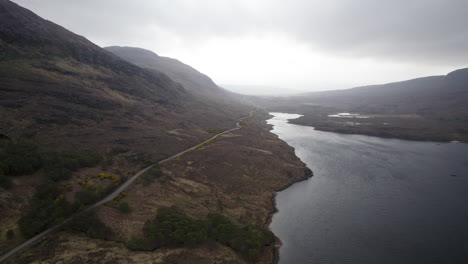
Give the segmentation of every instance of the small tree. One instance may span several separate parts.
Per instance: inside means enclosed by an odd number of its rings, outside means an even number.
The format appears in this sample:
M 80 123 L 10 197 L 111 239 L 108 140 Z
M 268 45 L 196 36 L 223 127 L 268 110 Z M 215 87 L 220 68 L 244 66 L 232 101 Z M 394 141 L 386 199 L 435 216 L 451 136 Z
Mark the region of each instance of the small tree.
M 131 212 L 131 208 L 128 203 L 129 202 L 124 201 L 120 203 L 118 208 L 120 212 L 125 213 L 129 213 Z
M 6 236 L 8 240 L 9 240 L 13 239 L 15 235 L 13 229 L 12 231 L 11 229 L 7 231 Z
M 3 172 L 0 167 L 0 187 L 1 187 L 5 189 L 11 189 L 12 185 L 12 183 L 10 179 L 11 178 L 9 178 L 3 174 Z
M 126 243 L 127 248 L 133 251 L 144 250 L 148 250 L 147 242 L 143 238 L 132 236 L 130 240 Z

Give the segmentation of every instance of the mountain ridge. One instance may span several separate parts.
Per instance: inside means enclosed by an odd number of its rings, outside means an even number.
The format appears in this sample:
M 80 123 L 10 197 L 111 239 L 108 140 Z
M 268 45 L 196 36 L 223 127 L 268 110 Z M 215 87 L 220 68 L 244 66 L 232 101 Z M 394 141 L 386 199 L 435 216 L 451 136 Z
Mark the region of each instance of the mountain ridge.
M 168 57 L 160 56 L 152 51 L 140 48 L 124 46 L 111 46 L 107 47 L 104 47 L 104 49 L 129 62 L 146 69 L 159 71 L 163 72 L 176 81 L 180 83 L 190 92 L 196 95 L 215 100 L 223 100 L 227 102 L 225 97 L 229 97 L 233 100 L 239 100 L 240 95 L 231 92 L 219 86 L 208 76 L 200 72 L 194 68 L 176 59 Z
M 468 68 L 453 70 L 445 75 L 431 76 L 384 84 L 363 86 L 340 90 L 316 92 L 281 98 L 257 99 L 258 103 L 274 111 L 285 111 L 299 113 L 305 116 L 289 121 L 292 123 L 313 126 L 320 130 L 344 133 L 353 133 L 397 138 L 421 140 L 452 141 L 468 141 L 468 83 Z M 369 117 L 359 122 L 352 118 L 335 118 L 329 116 L 341 112 L 356 113 Z

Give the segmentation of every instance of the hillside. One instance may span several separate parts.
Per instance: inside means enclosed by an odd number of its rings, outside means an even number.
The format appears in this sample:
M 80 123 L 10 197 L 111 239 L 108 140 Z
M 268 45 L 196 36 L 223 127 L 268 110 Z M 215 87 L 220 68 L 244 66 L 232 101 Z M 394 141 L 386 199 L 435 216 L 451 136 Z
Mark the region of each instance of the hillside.
M 70 222 L 60 232 L 49 234 L 37 244 L 24 249 L 9 259 L 8 263 L 44 262 L 49 263 L 142 263 L 155 261 L 165 263 L 261 263 L 273 261 L 273 237 L 267 228 L 274 206 L 273 199 L 275 191 L 311 176 L 311 172 L 294 154 L 294 150 L 271 133 L 265 121 L 267 114 L 240 103 L 238 96 L 219 88 L 207 77 L 186 65 L 174 61 L 173 65 L 140 65 L 128 62 L 73 33 L 7 0 L 0 1 L 0 255 L 17 246 L 105 197 L 141 169 L 195 145 L 222 131 L 234 127 L 241 117 L 251 117 L 240 122 L 242 128 L 205 143 L 192 151 L 146 173 L 113 200 Z M 174 235 L 162 226 L 168 221 L 158 221 L 162 217 L 174 217 Z M 225 234 L 216 228 L 222 224 L 235 231 Z
M 236 95 L 218 86 L 207 76 L 201 73 L 195 69 L 175 59 L 161 56 L 151 51 L 139 48 L 112 46 L 103 48 L 117 56 L 142 68 L 163 72 L 176 81 L 180 83 L 191 93 L 212 99 L 218 99 L 225 100 L 229 99 L 229 96 L 234 96 Z
M 135 65 L 153 72 L 161 72 L 165 74 L 175 81 L 181 84 L 193 98 L 192 103 L 206 104 L 208 102 L 213 109 L 210 111 L 212 115 L 217 115 L 220 119 L 224 116 L 228 116 L 233 112 L 241 111 L 250 105 L 243 101 L 243 96 L 226 90 L 214 83 L 208 76 L 185 64 L 176 59 L 160 56 L 151 51 L 139 48 L 131 47 L 123 47 L 113 46 L 104 48 L 119 57 Z
M 86 147 L 90 146 L 101 151 L 107 150 L 108 146 L 137 149 L 144 152 L 144 138 L 161 141 L 165 148 L 180 141 L 176 136 L 166 132 L 176 129 L 186 129 L 191 131 L 227 128 L 242 112 L 227 113 L 223 116 L 210 117 L 214 106 L 193 99 L 180 83 L 174 81 L 165 74 L 154 70 L 148 71 L 127 62 L 102 49 L 80 36 L 76 35 L 53 23 L 42 19 L 31 12 L 8 1 L 1 0 L 0 43 L 2 49 L 0 67 L 0 90 L 2 94 L 0 101 L 1 126 L 0 134 L 12 139 L 17 139 L 25 132 L 36 135 L 43 143 L 61 146 L 65 142 Z M 210 134 L 195 133 L 193 140 Z M 105 135 L 101 133 L 103 128 L 109 128 Z M 189 137 L 182 141 L 192 141 Z M 58 131 L 57 126 L 63 128 Z M 77 127 L 81 130 L 78 134 Z
M 468 141 L 468 96 L 468 69 L 460 69 L 443 76 L 434 76 L 387 84 L 366 86 L 343 90 L 328 91 L 304 94 L 285 98 L 278 98 L 262 99 L 264 103 L 270 110 L 296 112 L 305 116 L 290 122 L 305 125 L 310 125 L 322 130 L 344 133 L 353 133 L 389 137 L 422 140 L 453 141 Z M 361 116 L 339 117 L 329 117 L 338 113 L 347 113 L 358 114 Z

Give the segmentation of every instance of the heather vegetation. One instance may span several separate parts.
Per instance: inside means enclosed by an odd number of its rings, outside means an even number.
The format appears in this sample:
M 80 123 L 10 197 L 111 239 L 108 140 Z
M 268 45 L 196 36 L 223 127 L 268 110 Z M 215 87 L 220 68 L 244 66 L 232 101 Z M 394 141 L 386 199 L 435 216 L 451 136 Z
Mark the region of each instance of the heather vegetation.
M 149 184 L 155 181 L 155 179 L 157 179 L 161 180 L 161 178 L 163 174 L 161 170 L 158 166 L 153 166 L 150 170 L 143 175 L 142 175 L 140 179 L 143 184 Z
M 81 151 L 77 150 L 56 152 L 57 151 L 45 151 L 40 149 L 37 145 L 27 142 L 21 142 L 15 143 L 8 141 L 4 141 L 0 146 L 0 186 L 5 187 L 9 187 L 9 180 L 4 175 L 14 176 L 27 175 L 32 174 L 42 168 L 46 176 L 53 181 L 58 181 L 68 179 L 75 170 L 86 167 L 95 167 L 101 160 L 101 156 L 97 153 L 89 151 Z
M 79 201 L 84 205 L 89 205 L 108 194 L 114 189 L 114 186 L 110 185 L 104 188 L 86 188 L 85 190 L 77 192 L 75 195 L 75 200 Z
M 67 226 L 68 230 L 83 232 L 88 236 L 92 238 L 96 238 L 101 239 L 108 240 L 112 239 L 114 234 L 112 230 L 101 221 L 97 216 L 95 211 L 89 211 L 81 214 L 73 219 Z
M 51 226 L 62 221 L 81 208 L 82 204 L 78 201 L 72 204 L 65 200 L 63 195 L 61 195 L 56 183 L 52 182 L 45 183 L 47 184 L 39 186 L 31 201 L 30 200 L 31 211 L 27 214 L 20 218 L 18 223 L 21 233 L 26 237 L 30 237 L 41 232 L 42 231 Z
M 100 198 L 104 196 L 103 192 L 98 195 L 86 195 L 90 192 L 85 191 L 77 193 L 74 203 L 69 203 L 61 193 L 56 183 L 52 181 L 38 187 L 37 190 L 30 203 L 31 207 L 31 211 L 20 219 L 18 223 L 21 233 L 26 237 L 31 237 L 56 224 L 61 222 L 84 207 L 96 201 Z M 110 239 L 112 234 L 111 230 L 101 222 L 94 213 L 84 213 L 72 221 L 70 225 L 71 229 L 84 232 L 93 238 Z M 109 188 L 106 193 L 110 192 L 114 188 Z
M 57 223 L 61 222 L 82 207 L 94 201 L 102 195 L 96 195 L 92 197 L 84 195 L 78 195 L 76 201 L 72 204 L 66 200 L 57 183 L 59 181 L 69 179 L 74 171 L 86 167 L 94 167 L 100 162 L 101 158 L 99 154 L 93 152 L 76 150 L 70 151 L 45 151 L 32 143 L 24 141 L 15 143 L 4 139 L 0 144 L 0 186 L 6 189 L 12 188 L 11 177 L 31 174 L 41 171 L 46 177 L 46 182 L 36 187 L 36 192 L 30 201 L 30 211 L 19 219 L 18 223 L 19 229 L 24 237 L 30 237 Z M 101 193 L 107 193 L 111 190 L 105 189 Z
M 268 230 L 258 226 L 249 225 L 247 226 L 240 226 L 234 223 L 228 217 L 215 213 L 211 213 L 204 219 L 195 219 L 185 214 L 176 208 L 172 207 L 163 207 L 158 209 L 155 219 L 146 222 L 144 228 L 144 238 L 132 237 L 127 243 L 127 247 L 131 250 L 152 250 L 162 247 L 193 247 L 201 244 L 209 240 L 213 240 L 218 242 L 231 248 L 245 258 L 251 260 L 255 260 L 260 256 L 261 250 L 264 246 L 272 244 L 274 240 L 273 234 Z
M 85 151 L 64 151 L 60 152 L 46 152 L 41 154 L 42 165 L 46 172 L 46 174 L 51 180 L 56 181 L 67 179 L 70 177 L 72 172 L 85 167 L 93 167 L 97 165 L 101 160 L 101 156 L 95 152 Z
M 10 175 L 14 176 L 31 174 L 35 172 L 40 169 L 42 164 L 41 157 L 39 149 L 36 145 L 24 142 L 15 143 L 9 142 L 4 142 L 1 147 L 0 156 L 0 167 L 5 175 Z
M 131 212 L 131 208 L 129 204 L 127 203 L 129 202 L 124 201 L 120 203 L 118 207 L 119 211 L 123 213 L 129 213 Z
M 11 179 L 6 176 L 5 175 L 2 169 L 0 167 L 0 187 L 4 188 L 5 189 L 9 189 L 13 186 L 12 185 Z
M 15 234 L 13 230 L 8 230 L 6 234 L 6 236 L 8 240 L 12 240 L 15 236 Z

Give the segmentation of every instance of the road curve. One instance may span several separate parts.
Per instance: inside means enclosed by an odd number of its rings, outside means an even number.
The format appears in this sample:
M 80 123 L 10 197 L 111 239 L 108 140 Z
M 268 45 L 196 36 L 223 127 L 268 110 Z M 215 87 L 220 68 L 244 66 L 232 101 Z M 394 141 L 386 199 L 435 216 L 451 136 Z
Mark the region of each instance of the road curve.
M 141 170 L 134 175 L 126 181 L 110 194 L 101 200 L 79 212 L 71 216 L 62 222 L 44 231 L 29 239 L 13 249 L 9 251 L 0 257 L 0 262 L 4 261 L 19 251 L 33 244 L 48 234 L 58 229 L 69 222 L 75 217 L 83 213 L 91 210 L 113 199 L 123 191 L 139 177 L 146 172 L 152 168 L 153 166 L 158 165 L 176 158 L 186 153 L 196 149 L 206 143 L 223 135 L 242 128 L 240 122 L 244 120 L 253 116 L 253 112 L 252 110 L 248 116 L 239 119 L 236 123 L 236 127 L 229 129 L 217 134 L 195 146 L 178 153 L 147 167 Z

